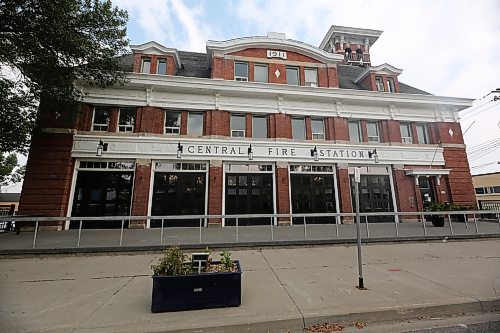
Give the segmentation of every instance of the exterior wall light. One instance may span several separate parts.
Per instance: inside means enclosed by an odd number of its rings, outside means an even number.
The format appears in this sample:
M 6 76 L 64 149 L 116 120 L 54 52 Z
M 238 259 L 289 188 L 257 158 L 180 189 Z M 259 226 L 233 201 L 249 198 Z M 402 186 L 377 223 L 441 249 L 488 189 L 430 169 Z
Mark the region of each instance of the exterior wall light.
M 248 149 L 248 156 L 249 160 L 253 160 L 253 153 L 252 146 L 251 143 Z
M 319 160 L 317 148 L 315 145 L 314 149 L 311 149 L 311 157 L 314 157 L 314 161 L 318 161 Z
M 104 141 L 100 140 L 97 145 L 97 149 L 96 156 L 102 156 L 102 152 L 105 151 L 107 151 L 108 145 L 108 143 L 104 143 L 102 142 Z
M 376 149 L 372 150 L 374 151 L 368 152 L 369 159 L 370 158 L 374 158 L 375 163 L 379 163 L 379 159 Z
M 179 143 L 181 142 L 178 142 L 177 151 L 177 158 L 181 158 L 181 155 L 183 151 L 183 146 Z

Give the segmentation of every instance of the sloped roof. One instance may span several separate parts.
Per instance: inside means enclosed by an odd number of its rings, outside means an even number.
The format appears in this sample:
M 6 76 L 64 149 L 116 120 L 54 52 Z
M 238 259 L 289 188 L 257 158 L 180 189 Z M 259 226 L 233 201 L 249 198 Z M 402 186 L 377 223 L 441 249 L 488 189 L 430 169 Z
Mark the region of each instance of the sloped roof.
M 182 76 L 190 77 L 211 78 L 211 70 L 208 65 L 207 55 L 204 53 L 200 53 L 184 51 L 178 51 L 179 56 L 181 63 L 181 69 L 179 70 L 177 75 Z

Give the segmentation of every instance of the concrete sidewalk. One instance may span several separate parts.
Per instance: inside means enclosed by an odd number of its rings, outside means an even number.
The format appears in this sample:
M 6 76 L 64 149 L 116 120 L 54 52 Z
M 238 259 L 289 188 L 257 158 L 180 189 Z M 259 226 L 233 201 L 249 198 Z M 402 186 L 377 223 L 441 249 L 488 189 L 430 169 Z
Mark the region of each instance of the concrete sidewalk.
M 455 313 L 500 310 L 500 240 L 477 241 L 435 243 L 368 245 L 363 247 L 364 269 L 366 290 L 357 290 L 357 254 L 355 246 L 335 246 L 233 251 L 231 256 L 240 260 L 244 270 L 242 285 L 242 306 L 235 308 L 217 309 L 155 314 L 150 313 L 151 289 L 150 266 L 160 255 L 51 256 L 40 258 L 0 259 L 0 332 L 164 332 L 175 331 L 218 332 L 258 332 L 298 330 L 304 326 L 324 321 L 349 323 L 357 320 L 366 322 Z

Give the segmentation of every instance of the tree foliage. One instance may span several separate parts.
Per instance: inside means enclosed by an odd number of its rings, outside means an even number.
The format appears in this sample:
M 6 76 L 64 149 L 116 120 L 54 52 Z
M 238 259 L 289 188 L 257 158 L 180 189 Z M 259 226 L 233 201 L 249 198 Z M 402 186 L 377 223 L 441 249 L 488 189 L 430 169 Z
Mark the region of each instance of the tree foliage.
M 29 143 L 29 131 L 35 123 L 37 107 L 41 101 L 42 108 L 58 117 L 74 117 L 76 104 L 82 97 L 82 93 L 78 88 L 79 84 L 94 85 L 104 87 L 124 82 L 126 76 L 121 70 L 120 56 L 126 52 L 127 40 L 125 27 L 128 17 L 126 12 L 111 5 L 111 0 L 0 0 L 0 64 L 2 68 L 0 79 L 0 108 L 2 141 L 1 152 L 24 151 Z
M 103 87 L 123 83 L 126 78 L 121 63 L 121 56 L 126 53 L 127 42 L 126 33 L 127 12 L 112 6 L 111 0 L 0 0 L 0 168 L 4 166 L 6 171 L 12 163 L 9 152 L 26 153 L 32 131 L 36 128 L 36 120 L 40 113 L 44 113 L 71 121 L 76 115 L 76 108 L 83 95 L 78 87 L 82 85 L 93 85 Z
M 15 154 L 11 154 L 7 155 L 0 154 L 0 188 L 8 185 L 11 183 L 15 183 L 20 181 L 24 175 L 25 167 L 20 167 L 16 169 L 18 165 L 17 158 Z

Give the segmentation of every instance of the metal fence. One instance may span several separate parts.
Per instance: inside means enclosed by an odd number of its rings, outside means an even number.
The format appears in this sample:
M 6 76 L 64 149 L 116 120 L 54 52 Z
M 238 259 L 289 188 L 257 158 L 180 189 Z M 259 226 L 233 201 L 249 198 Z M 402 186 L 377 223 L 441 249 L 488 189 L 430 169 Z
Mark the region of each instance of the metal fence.
M 18 216 L 0 217 L 0 224 L 17 223 L 31 226 L 31 231 L 21 233 L 22 238 L 0 237 L 0 249 L 21 248 L 57 248 L 161 245 L 186 244 L 231 244 L 259 242 L 272 242 L 337 239 L 355 239 L 354 213 L 324 213 L 320 214 L 201 215 L 179 216 L 119 216 L 97 217 L 38 217 Z M 416 237 L 491 234 L 500 234 L 500 210 L 477 211 L 414 212 L 360 213 L 360 220 L 363 225 L 363 238 Z M 50 232 L 44 230 L 46 226 L 70 221 L 77 223 L 78 228 L 64 231 Z M 169 220 L 199 220 L 199 225 L 195 227 L 167 227 Z M 233 219 L 234 225 L 216 228 L 208 227 L 206 222 L 214 219 L 220 221 L 224 219 Z M 120 228 L 112 229 L 90 229 L 95 222 L 118 223 Z M 429 217 L 437 215 L 445 217 L 444 227 L 434 227 Z M 254 219 L 269 220 L 267 224 L 241 226 L 240 222 Z M 145 228 L 146 221 L 161 221 L 158 228 Z M 370 217 L 383 217 L 392 222 L 370 222 Z M 132 221 L 140 221 L 141 229 L 128 229 Z M 494 220 L 485 220 L 480 217 L 486 215 L 495 217 Z M 289 222 L 284 225 L 279 225 L 283 222 Z M 413 220 L 410 222 L 401 222 L 406 220 Z M 292 225 L 289 221 L 296 221 Z

